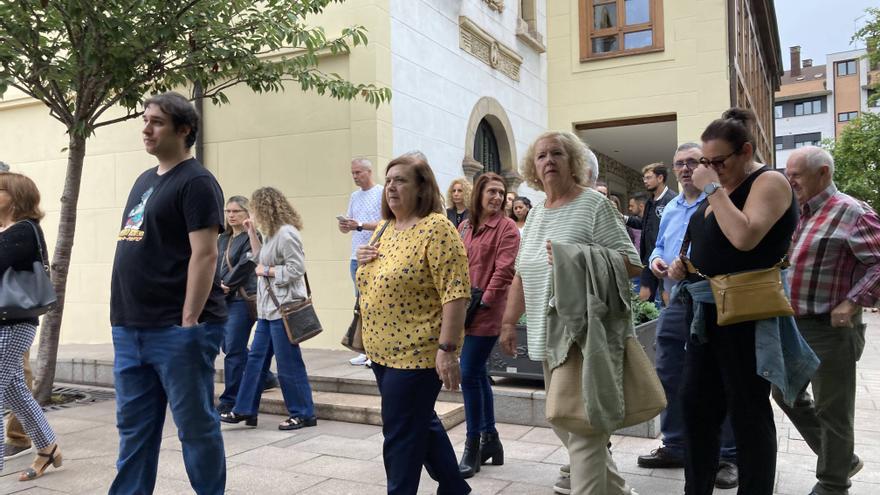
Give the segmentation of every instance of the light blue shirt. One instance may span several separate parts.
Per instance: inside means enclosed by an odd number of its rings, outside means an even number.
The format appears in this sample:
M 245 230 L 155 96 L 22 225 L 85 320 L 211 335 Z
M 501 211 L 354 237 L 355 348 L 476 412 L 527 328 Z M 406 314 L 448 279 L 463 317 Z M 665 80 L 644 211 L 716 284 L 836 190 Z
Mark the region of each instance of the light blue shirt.
M 649 263 L 659 256 L 669 266 L 678 255 L 680 251 L 690 218 L 707 196 L 702 192 L 693 204 L 688 204 L 683 192 L 682 192 L 666 205 L 662 215 L 655 247 L 649 258 Z M 667 277 L 663 279 L 665 291 L 670 294 L 675 281 Z

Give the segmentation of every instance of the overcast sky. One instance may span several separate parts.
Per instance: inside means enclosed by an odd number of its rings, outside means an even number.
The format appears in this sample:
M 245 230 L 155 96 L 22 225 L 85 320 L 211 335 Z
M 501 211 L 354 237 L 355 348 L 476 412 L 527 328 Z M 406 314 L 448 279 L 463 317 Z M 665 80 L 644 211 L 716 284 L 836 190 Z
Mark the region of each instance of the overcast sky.
M 813 59 L 815 65 L 825 64 L 825 55 L 832 53 L 865 47 L 862 41 L 851 46 L 850 41 L 855 30 L 863 26 L 866 21 L 865 8 L 880 6 L 880 0 L 775 0 L 776 12 L 779 29 L 782 57 L 786 71 L 790 69 L 789 46 L 801 45 L 801 59 Z

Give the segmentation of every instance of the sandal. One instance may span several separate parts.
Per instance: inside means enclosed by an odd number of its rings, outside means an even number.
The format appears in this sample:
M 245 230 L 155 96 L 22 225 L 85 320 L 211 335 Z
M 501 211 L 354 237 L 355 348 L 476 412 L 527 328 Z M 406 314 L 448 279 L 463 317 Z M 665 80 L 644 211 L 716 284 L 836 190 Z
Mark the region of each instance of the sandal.
M 317 425 L 317 421 L 316 417 L 307 418 L 295 417 L 290 417 L 279 424 L 278 429 L 281 430 L 294 430 L 306 427 L 312 427 Z
M 56 468 L 62 467 L 62 457 L 60 452 L 56 454 L 59 445 L 55 444 L 51 452 L 47 454 L 38 452 L 35 461 L 42 457 L 46 457 L 47 459 L 37 472 L 33 467 L 30 467 L 20 473 L 19 477 L 19 481 L 29 481 L 41 477 L 49 466 L 52 465 Z

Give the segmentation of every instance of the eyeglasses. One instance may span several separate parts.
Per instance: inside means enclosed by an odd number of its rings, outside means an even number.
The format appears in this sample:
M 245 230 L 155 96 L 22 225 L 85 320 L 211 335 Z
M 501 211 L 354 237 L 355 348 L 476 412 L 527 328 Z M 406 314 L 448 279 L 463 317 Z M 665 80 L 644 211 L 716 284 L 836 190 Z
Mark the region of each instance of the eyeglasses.
M 245 212 L 245 210 L 241 209 L 232 210 L 228 209 L 227 209 L 223 211 L 227 214 L 235 214 Z
M 681 168 L 686 167 L 691 170 L 695 169 L 699 166 L 700 162 L 699 160 L 691 158 L 690 159 L 676 161 L 672 164 L 676 168 Z
M 721 158 L 716 158 L 711 160 L 704 157 L 699 160 L 699 163 L 706 166 L 711 166 L 715 168 L 720 168 L 724 166 L 727 159 L 734 155 L 738 153 L 738 151 L 734 151 L 729 154 Z

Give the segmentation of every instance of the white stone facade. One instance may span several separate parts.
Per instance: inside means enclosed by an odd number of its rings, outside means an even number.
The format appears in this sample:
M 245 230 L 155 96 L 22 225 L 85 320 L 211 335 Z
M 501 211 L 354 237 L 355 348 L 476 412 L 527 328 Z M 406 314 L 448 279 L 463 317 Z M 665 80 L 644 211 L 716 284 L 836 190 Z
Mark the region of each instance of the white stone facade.
M 505 140 L 511 141 L 501 168 L 517 170 L 528 144 L 547 127 L 547 76 L 545 55 L 516 36 L 520 2 L 503 2 L 480 0 L 393 0 L 391 6 L 392 119 L 393 156 L 416 149 L 424 152 L 435 171 L 441 189 L 444 193 L 452 179 L 465 175 L 461 162 L 473 153 L 473 129 L 482 116 L 475 108 L 491 108 L 490 113 L 504 112 L 495 116 L 499 122 L 506 121 L 508 128 L 492 125 L 501 149 Z M 462 28 L 480 31 L 484 37 L 495 41 L 485 59 L 492 57 L 489 62 L 462 48 Z M 546 37 L 545 0 L 536 3 L 538 32 Z M 517 56 L 520 60 L 516 81 L 509 70 Z

